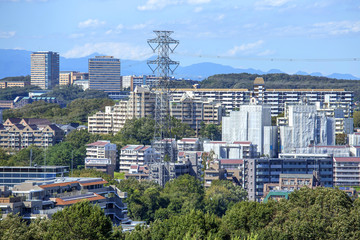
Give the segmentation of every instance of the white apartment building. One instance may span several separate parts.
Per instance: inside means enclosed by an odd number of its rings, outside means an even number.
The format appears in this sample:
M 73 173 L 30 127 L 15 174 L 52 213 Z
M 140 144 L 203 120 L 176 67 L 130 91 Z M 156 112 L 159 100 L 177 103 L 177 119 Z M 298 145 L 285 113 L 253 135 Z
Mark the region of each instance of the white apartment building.
M 88 130 L 90 133 L 107 134 L 116 134 L 124 125 L 126 120 L 129 119 L 147 117 L 153 117 L 154 113 L 156 95 L 146 86 L 142 87 L 136 87 L 135 91 L 131 92 L 128 100 L 122 100 L 113 106 L 106 106 L 105 112 L 100 111 L 91 116 L 88 117 Z M 222 107 L 220 103 L 209 101 L 200 101 L 188 96 L 186 96 L 179 100 L 170 100 L 170 115 L 188 124 L 198 133 L 201 122 L 209 123 L 220 124 L 222 117 Z
M 354 95 L 352 91 L 346 91 L 343 89 L 265 89 L 265 80 L 261 77 L 259 77 L 254 80 L 254 89 L 253 91 L 246 89 L 173 89 L 172 92 L 173 99 L 180 99 L 184 93 L 192 93 L 198 99 L 205 99 L 217 101 L 221 103 L 227 115 L 233 110 L 239 109 L 241 105 L 249 104 L 252 95 L 258 99 L 259 103 L 265 104 L 271 106 L 271 115 L 276 116 L 285 111 L 285 103 L 296 103 L 305 98 L 307 99 L 309 103 L 315 104 L 317 102 L 327 103 L 327 106 L 332 108 L 335 107 L 344 109 L 345 117 L 352 116 Z
M 183 138 L 179 140 L 177 140 L 177 148 L 178 152 L 183 151 L 199 151 L 201 150 L 201 146 L 200 142 L 198 138 Z
M 127 145 L 121 149 L 119 159 L 120 162 L 119 165 L 120 172 L 124 172 L 129 173 L 130 170 L 132 165 L 142 166 L 146 165 L 152 162 L 154 154 L 156 154 L 154 150 L 151 146 L 145 145 Z
M 117 152 L 116 144 L 111 144 L 110 141 L 98 141 L 93 143 L 89 144 L 86 145 L 86 149 L 85 168 L 90 169 L 88 168 L 93 168 L 100 171 L 104 172 L 113 176 L 115 168 L 116 168 Z
M 333 176 L 334 186 L 360 186 L 360 157 L 334 157 L 333 160 Z
M 204 152 L 212 152 L 215 154 L 214 158 L 225 159 L 238 159 L 251 158 L 258 157 L 257 146 L 252 144 L 251 142 L 245 141 L 236 141 L 232 142 L 218 141 L 205 141 L 203 144 Z

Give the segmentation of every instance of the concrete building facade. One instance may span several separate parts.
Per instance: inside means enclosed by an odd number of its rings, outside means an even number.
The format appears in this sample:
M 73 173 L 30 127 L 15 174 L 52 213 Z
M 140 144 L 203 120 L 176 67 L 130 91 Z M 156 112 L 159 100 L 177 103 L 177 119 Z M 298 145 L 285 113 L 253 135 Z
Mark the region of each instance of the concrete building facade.
M 112 56 L 97 56 L 94 58 L 90 58 L 88 63 L 89 71 L 89 89 L 102 91 L 107 92 L 120 92 L 122 88 L 120 69 L 120 59 L 115 58 Z
M 35 85 L 40 87 L 42 89 L 51 89 L 55 86 L 59 84 L 59 54 L 55 52 L 47 51 L 42 52 L 33 52 L 31 55 L 31 85 Z
M 88 169 L 95 169 L 99 171 L 101 171 L 113 176 L 116 168 L 117 162 L 117 151 L 116 144 L 112 144 L 110 141 L 106 141 L 102 140 L 104 141 L 99 141 L 92 143 L 86 145 L 86 149 L 85 168 Z

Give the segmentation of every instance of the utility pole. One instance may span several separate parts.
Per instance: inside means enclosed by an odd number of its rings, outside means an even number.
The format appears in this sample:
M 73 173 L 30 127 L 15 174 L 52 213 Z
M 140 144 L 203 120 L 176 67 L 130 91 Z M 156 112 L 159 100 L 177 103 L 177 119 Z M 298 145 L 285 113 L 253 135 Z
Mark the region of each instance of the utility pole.
M 155 119 L 154 138 L 152 142 L 152 146 L 156 151 L 160 153 L 160 159 L 158 160 L 154 154 L 153 163 L 157 162 L 159 163 L 160 185 L 164 185 L 169 179 L 169 163 L 164 163 L 165 159 L 173 159 L 172 152 L 173 152 L 168 142 L 165 138 L 171 138 L 170 107 L 170 82 L 169 75 L 173 73 L 180 63 L 170 59 L 169 54 L 173 52 L 180 42 L 169 37 L 174 31 L 153 31 L 158 36 L 147 41 L 154 53 L 157 52 L 157 58 L 154 60 L 149 60 L 146 62 L 155 75 L 155 72 L 160 79 L 153 90 L 156 97 L 155 102 L 154 121 Z M 165 170 L 165 164 L 167 165 Z

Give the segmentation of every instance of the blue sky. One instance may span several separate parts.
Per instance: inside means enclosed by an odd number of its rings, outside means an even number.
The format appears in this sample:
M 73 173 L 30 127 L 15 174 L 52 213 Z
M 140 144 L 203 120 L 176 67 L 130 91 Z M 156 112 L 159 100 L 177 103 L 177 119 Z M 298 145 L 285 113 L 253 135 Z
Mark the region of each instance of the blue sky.
M 180 40 L 180 44 L 171 58 L 180 61 L 183 66 L 201 62 L 213 62 L 240 68 L 252 68 L 266 71 L 276 68 L 288 73 L 294 73 L 300 70 L 308 72 L 320 72 L 324 74 L 339 73 L 350 73 L 360 78 L 360 0 L 354 0 L 184 0 L 17 0 L 0 0 L 0 48 L 11 49 L 22 49 L 31 51 L 46 50 L 56 51 L 68 58 L 84 57 L 96 52 L 115 56 L 124 59 L 144 60 L 153 55 L 145 40 L 156 37 L 152 30 L 172 30 L 174 39 Z M 355 58 L 359 61 L 346 61 Z

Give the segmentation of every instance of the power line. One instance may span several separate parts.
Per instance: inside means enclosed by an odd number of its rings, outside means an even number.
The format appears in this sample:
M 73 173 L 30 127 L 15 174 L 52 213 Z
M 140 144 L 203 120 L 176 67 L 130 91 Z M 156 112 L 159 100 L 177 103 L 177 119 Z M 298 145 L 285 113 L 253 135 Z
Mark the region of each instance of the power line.
M 177 52 L 175 52 L 175 54 L 185 56 L 201 58 L 225 59 L 241 60 L 256 61 L 269 61 L 274 62 L 272 61 L 289 62 L 353 62 L 360 61 L 360 57 L 346 58 L 272 58 L 250 57 L 245 57 L 233 56 L 219 55 L 197 54 L 192 54 Z

